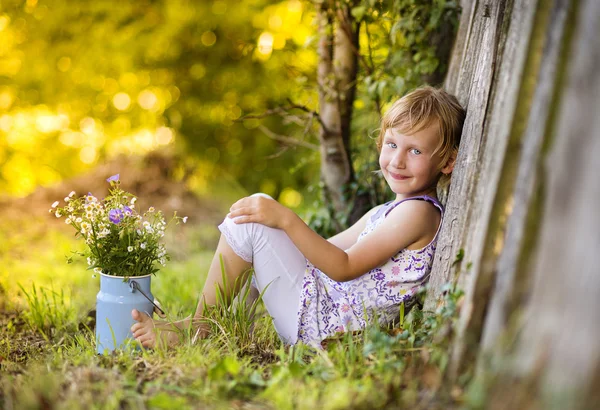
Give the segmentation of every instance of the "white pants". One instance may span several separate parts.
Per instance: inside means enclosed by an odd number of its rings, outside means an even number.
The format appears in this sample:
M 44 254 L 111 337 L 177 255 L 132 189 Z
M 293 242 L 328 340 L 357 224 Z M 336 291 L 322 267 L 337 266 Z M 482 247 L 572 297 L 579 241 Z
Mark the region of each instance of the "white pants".
M 255 223 L 235 224 L 231 218 L 225 218 L 219 229 L 235 253 L 243 259 L 253 264 L 255 274 L 253 283 L 261 293 L 266 289 L 263 295 L 263 301 L 273 321 L 276 330 L 284 342 L 288 344 L 295 344 L 297 340 L 298 324 L 298 313 L 306 262 L 304 257 L 284 231 Z

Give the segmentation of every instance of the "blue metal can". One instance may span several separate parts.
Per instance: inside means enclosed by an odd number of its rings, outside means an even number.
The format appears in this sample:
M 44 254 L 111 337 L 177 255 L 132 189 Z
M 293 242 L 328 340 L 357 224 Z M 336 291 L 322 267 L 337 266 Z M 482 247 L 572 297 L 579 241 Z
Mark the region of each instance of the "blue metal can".
M 152 317 L 153 312 L 152 295 L 150 289 L 152 275 L 128 278 L 101 274 L 100 283 L 100 290 L 97 295 L 96 312 L 96 334 L 97 354 L 109 353 L 116 349 L 123 347 L 125 342 L 134 340 L 130 328 L 135 322 L 131 315 L 132 310 L 136 309 L 147 314 Z

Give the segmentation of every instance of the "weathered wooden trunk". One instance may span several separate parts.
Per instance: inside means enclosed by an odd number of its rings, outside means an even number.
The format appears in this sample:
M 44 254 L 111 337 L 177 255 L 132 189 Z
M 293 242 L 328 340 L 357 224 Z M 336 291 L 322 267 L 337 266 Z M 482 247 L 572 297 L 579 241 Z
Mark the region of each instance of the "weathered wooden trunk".
M 463 13 L 445 86 L 468 108 L 463 139 L 449 194 L 425 310 L 432 311 L 440 304 L 443 284 L 454 281 L 465 293 L 454 338 L 448 377 L 450 383 L 458 383 L 459 375 L 472 374 L 488 391 L 485 408 L 510 408 L 571 409 L 600 407 L 600 324 L 596 312 L 600 311 L 600 211 L 596 210 L 600 197 L 596 166 L 600 161 L 600 50 L 600 3 L 596 0 L 518 0 L 479 1 L 463 1 Z

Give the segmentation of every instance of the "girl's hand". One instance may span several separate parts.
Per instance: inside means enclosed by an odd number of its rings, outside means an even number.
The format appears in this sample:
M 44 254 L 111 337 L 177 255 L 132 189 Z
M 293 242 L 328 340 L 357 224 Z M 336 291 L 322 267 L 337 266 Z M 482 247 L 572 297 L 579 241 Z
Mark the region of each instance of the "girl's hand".
M 235 218 L 234 221 L 237 224 L 254 222 L 274 228 L 280 229 L 284 229 L 290 220 L 295 214 L 288 208 L 280 204 L 276 200 L 260 196 L 244 197 L 231 206 L 230 212 L 226 217 Z

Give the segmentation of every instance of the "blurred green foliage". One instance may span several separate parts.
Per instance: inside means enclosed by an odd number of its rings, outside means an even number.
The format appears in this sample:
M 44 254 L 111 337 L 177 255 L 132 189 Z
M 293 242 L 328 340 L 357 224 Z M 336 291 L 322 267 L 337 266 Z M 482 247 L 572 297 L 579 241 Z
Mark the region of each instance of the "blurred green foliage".
M 4 0 L 0 12 L 0 193 L 25 196 L 40 185 L 48 185 L 82 172 L 119 154 L 141 154 L 156 149 L 173 151 L 194 164 L 195 174 L 189 179 L 190 189 L 207 193 L 220 179 L 235 180 L 249 192 L 261 191 L 274 195 L 291 207 L 317 207 L 319 154 L 311 148 L 288 146 L 265 135 L 262 126 L 276 134 L 301 139 L 317 146 L 317 122 L 307 123 L 310 113 L 296 109 L 286 114 L 244 119 L 248 114 L 262 114 L 295 103 L 317 112 L 315 2 L 295 0 L 215 0 L 198 2 L 176 0 L 107 1 L 25 0 Z M 372 202 L 379 202 L 387 194 L 380 180 L 371 174 L 378 168 L 373 139 L 381 112 L 396 97 L 417 86 L 435 72 L 445 72 L 445 63 L 436 56 L 440 27 L 456 27 L 459 8 L 455 1 L 361 0 L 351 13 L 361 26 L 358 90 L 354 106 L 352 154 L 358 179 L 352 192 L 371 191 Z
M 227 172 L 249 188 L 260 189 L 261 181 L 270 190 L 305 183 L 307 176 L 301 172 L 280 174 L 279 169 L 286 169 L 295 153 L 290 152 L 273 159 L 266 158 L 277 151 L 276 143 L 257 130 L 258 120 L 233 122 L 243 114 L 260 112 L 279 105 L 291 96 L 308 102 L 312 90 L 304 91 L 305 76 L 313 72 L 316 58 L 313 52 L 301 48 L 310 35 L 311 15 L 300 1 L 275 2 L 264 0 L 245 1 L 243 5 L 231 0 L 199 2 L 179 1 L 123 1 L 116 7 L 114 2 L 42 1 L 5 1 L 0 19 L 0 142 L 0 190 L 15 194 L 27 194 L 34 188 L 70 176 L 120 153 L 141 153 L 170 146 L 175 140 L 177 151 L 195 156 L 201 165 L 196 182 L 200 186 L 219 172 Z M 270 123 L 284 134 L 288 125 Z

